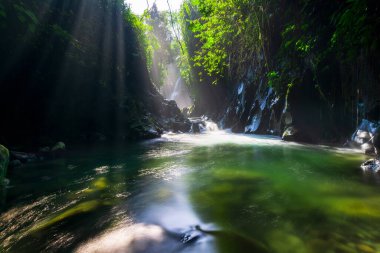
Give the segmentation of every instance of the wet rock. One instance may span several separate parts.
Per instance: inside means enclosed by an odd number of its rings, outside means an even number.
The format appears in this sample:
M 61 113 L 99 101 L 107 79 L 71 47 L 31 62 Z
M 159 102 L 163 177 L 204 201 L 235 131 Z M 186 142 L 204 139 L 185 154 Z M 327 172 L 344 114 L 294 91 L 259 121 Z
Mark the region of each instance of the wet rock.
M 9 160 L 9 150 L 3 146 L 1 144 L 0 146 L 0 186 L 5 184 L 4 183 L 4 182 L 7 171 Z
M 312 140 L 311 137 L 307 134 L 302 132 L 296 128 L 292 126 L 288 127 L 288 129 L 287 127 L 282 136 L 282 140 L 286 141 L 299 142 L 305 142 L 309 143 L 313 141 Z
M 180 122 L 172 122 L 171 125 L 171 129 L 175 132 L 181 132 L 183 133 L 190 132 L 191 128 L 191 122 L 187 120 L 188 121 Z
M 57 142 L 51 149 L 52 152 L 65 151 L 66 147 L 65 143 L 61 142 Z
M 189 118 L 191 125 L 190 133 L 200 133 L 202 129 L 204 129 L 206 127 L 206 123 L 207 117 L 198 117 L 194 118 Z
M 162 112 L 165 117 L 169 118 L 174 117 L 178 117 L 180 114 L 182 117 L 182 114 L 175 101 L 173 100 L 164 100 L 163 105 L 163 107 Z
M 202 234 L 202 232 L 196 228 L 191 228 L 191 229 L 183 233 L 182 232 L 181 238 L 181 242 L 184 243 L 190 243 L 194 242 L 200 238 L 201 238 Z
M 161 136 L 161 132 L 153 126 L 145 125 L 137 125 L 132 128 L 130 133 L 129 134 L 129 138 L 138 140 L 139 139 L 147 139 L 158 138 Z
M 190 132 L 193 133 L 200 133 L 200 128 L 199 124 L 201 123 L 198 123 L 194 122 L 196 123 L 191 123 L 191 127 Z
M 157 138 L 160 137 L 160 133 L 155 128 L 151 127 L 152 128 L 147 129 L 143 135 L 142 137 L 145 139 Z
M 372 143 L 365 143 L 360 146 L 360 147 L 364 154 L 371 154 L 375 152 L 375 151 L 374 147 Z
M 230 105 L 228 106 L 220 123 L 225 128 L 231 128 L 231 131 L 239 133 L 243 132 L 249 134 L 280 134 L 280 121 L 282 112 L 284 108 L 284 99 L 279 98 L 273 90 L 267 86 L 264 80 L 258 80 L 253 78 L 253 75 L 248 75 L 246 80 L 242 80 L 237 86 Z
M 164 131 L 182 132 L 182 133 L 190 131 L 191 125 L 190 121 L 186 118 L 179 108 L 174 100 L 165 100 L 163 99 L 161 103 L 158 104 L 159 110 L 161 117 L 157 119 L 156 120 L 158 124 L 162 129 L 161 128 L 161 133 Z
M 39 152 L 43 153 L 47 153 L 51 151 L 50 147 L 46 146 L 45 147 L 41 147 L 39 150 Z
M 18 160 L 23 163 L 34 162 L 38 160 L 38 158 L 36 154 L 32 153 L 21 152 L 15 151 L 11 151 L 11 160 Z
M 374 172 L 379 172 L 380 170 L 380 161 L 377 159 L 371 159 L 365 162 L 360 166 L 363 171 Z
M 364 118 L 356 130 L 351 137 L 351 142 L 350 140 L 349 146 L 359 148 L 361 148 L 365 154 L 374 154 L 374 153 L 378 154 L 378 150 L 380 149 L 380 124 L 375 122 L 370 121 Z

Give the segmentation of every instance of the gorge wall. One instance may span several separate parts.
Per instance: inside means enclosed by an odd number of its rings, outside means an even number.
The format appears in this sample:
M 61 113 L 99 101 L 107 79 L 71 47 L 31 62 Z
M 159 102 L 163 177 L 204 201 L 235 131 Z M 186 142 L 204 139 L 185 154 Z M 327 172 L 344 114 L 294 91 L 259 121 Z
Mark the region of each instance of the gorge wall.
M 292 1 L 237 1 L 221 6 L 208 1 L 200 3 L 195 1 L 188 0 L 183 12 L 188 21 L 184 26 L 191 32 L 185 32 L 188 50 L 194 62 L 193 73 L 206 73 L 200 82 L 196 85 L 202 94 L 195 99 L 209 102 L 206 106 L 200 101 L 194 103 L 199 107 L 195 111 L 206 111 L 221 123 L 223 127 L 230 128 L 235 132 L 282 135 L 285 131 L 289 139 L 311 142 L 344 142 L 360 123 L 361 119 L 368 119 L 377 123 L 380 119 L 380 74 L 379 63 L 380 49 L 379 36 L 375 31 L 380 30 L 380 6 L 377 1 L 367 0 L 343 1 L 308 1 L 304 0 Z M 210 108 L 209 104 L 215 104 L 215 108 Z
M 186 128 L 186 122 L 175 104 L 164 100 L 150 80 L 143 49 L 140 42 L 141 32 L 135 24 L 138 20 L 122 2 L 117 0 L 72 0 L 64 1 L 6 0 L 0 2 L 0 115 L 1 119 L 0 130 L 0 142 L 8 147 L 49 145 L 59 140 L 71 143 L 91 142 L 101 140 L 115 141 L 157 137 L 164 130 L 175 124 Z

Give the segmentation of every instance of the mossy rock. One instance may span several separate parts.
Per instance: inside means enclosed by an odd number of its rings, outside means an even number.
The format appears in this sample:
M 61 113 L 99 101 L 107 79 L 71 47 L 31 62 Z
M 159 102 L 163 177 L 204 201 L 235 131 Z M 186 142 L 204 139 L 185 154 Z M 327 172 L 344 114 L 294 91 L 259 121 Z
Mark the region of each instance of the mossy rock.
M 51 149 L 52 152 L 63 151 L 65 151 L 66 147 L 65 143 L 61 142 L 57 142 Z
M 9 161 L 9 150 L 3 146 L 1 144 L 0 146 L 0 185 L 3 185 L 6 174 Z

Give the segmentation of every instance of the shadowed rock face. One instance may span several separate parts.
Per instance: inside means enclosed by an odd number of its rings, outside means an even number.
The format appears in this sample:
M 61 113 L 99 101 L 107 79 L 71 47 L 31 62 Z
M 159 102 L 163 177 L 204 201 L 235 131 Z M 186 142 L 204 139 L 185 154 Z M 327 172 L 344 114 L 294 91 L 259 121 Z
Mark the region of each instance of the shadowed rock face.
M 0 187 L 2 187 L 4 183 L 4 180 L 6 175 L 9 159 L 9 152 L 7 148 L 6 148 L 0 144 Z M 1 188 L 0 191 L 2 190 Z
M 0 114 L 4 123 L 0 125 L 0 142 L 10 147 L 17 146 L 46 146 L 61 140 L 69 144 L 73 142 L 94 142 L 99 139 L 113 141 L 122 141 L 130 139 L 143 139 L 156 137 L 171 127 L 171 121 L 185 123 L 175 103 L 164 100 L 150 79 L 145 60 L 139 46 L 138 31 L 125 19 L 122 5 L 120 1 L 107 0 L 103 1 L 78 0 L 40 2 L 15 0 L 2 2 L 1 10 L 7 14 L 1 19 L 0 32 L 2 36 L 0 46 Z M 25 21 L 20 22 L 20 14 Z M 175 119 L 166 122 L 166 118 Z
M 239 132 L 261 134 L 275 134 L 279 135 L 281 132 L 281 117 L 284 106 L 284 100 L 275 95 L 273 90 L 268 88 L 263 82 L 258 85 L 246 81 L 237 86 L 236 92 L 221 121 L 225 128 L 231 128 L 233 132 Z

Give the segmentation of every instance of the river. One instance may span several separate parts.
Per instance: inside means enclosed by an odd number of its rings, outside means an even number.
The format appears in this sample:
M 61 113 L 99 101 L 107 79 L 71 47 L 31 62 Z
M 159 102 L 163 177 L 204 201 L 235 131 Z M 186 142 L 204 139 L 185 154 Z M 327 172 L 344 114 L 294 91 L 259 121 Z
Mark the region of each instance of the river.
M 202 134 L 166 134 L 162 138 L 128 145 L 88 148 L 72 152 L 62 159 L 30 164 L 14 170 L 7 193 L 6 209 L 0 215 L 0 251 L 13 252 L 231 252 L 315 253 L 328 252 L 380 252 L 380 194 L 379 181 L 376 175 L 363 173 L 359 166 L 367 157 L 353 151 L 336 148 L 288 143 L 272 137 L 232 134 L 221 130 Z

